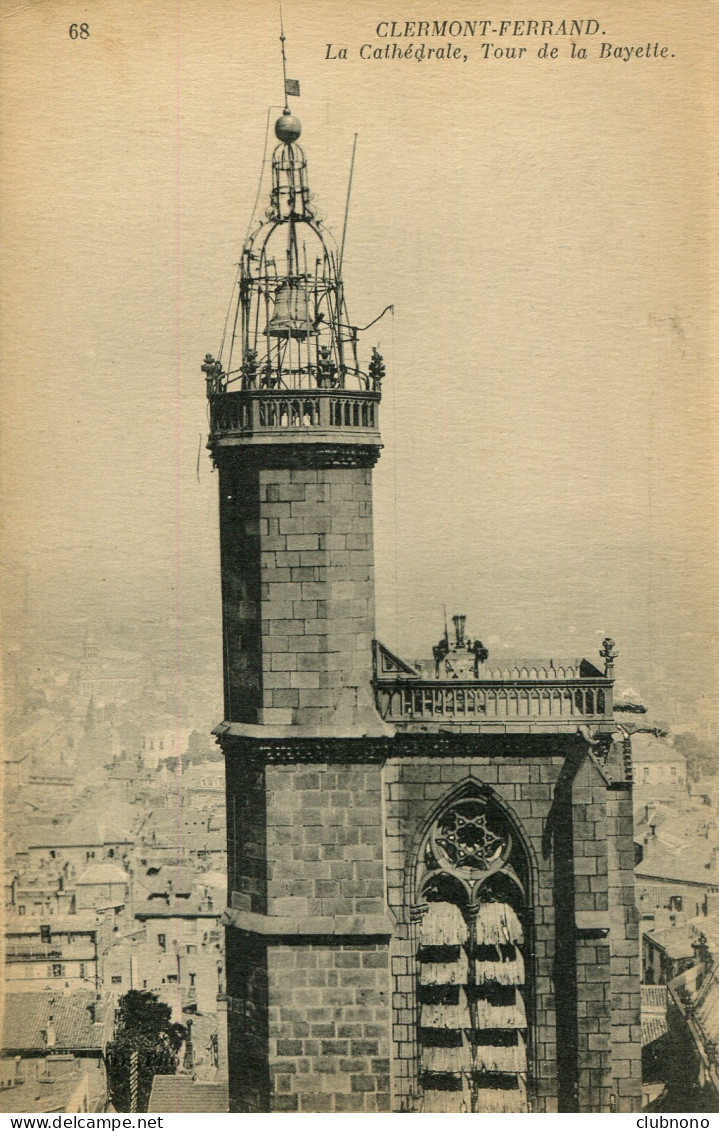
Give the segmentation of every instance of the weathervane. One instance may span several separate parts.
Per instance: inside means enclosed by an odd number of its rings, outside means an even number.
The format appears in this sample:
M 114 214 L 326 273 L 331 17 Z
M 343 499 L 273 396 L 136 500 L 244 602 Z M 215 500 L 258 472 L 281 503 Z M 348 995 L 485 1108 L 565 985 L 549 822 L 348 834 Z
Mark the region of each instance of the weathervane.
M 294 96 L 299 97 L 300 91 L 299 80 L 293 79 L 287 79 L 286 68 L 286 55 L 285 46 L 286 38 L 284 32 L 282 6 L 281 1 L 279 3 L 280 27 L 281 32 L 280 37 L 282 62 L 283 82 L 284 112 L 289 115 L 288 96 Z

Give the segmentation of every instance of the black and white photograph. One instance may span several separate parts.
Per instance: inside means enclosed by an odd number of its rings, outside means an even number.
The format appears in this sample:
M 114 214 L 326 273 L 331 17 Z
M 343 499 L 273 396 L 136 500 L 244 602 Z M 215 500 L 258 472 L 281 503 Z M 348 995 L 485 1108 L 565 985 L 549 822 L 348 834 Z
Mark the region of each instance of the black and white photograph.
M 83 1122 L 7 1122 L 7 1126 L 181 1128 L 164 1116 L 281 1113 L 476 1115 L 625 1114 L 627 1127 L 708 1127 L 719 1106 L 719 400 L 716 381 L 716 71 L 719 36 L 715 4 L 597 3 L 592 9 L 397 0 L 172 0 L 4 0 L 0 5 L 0 215 L 2 219 L 2 734 L 3 878 L 0 1113 L 82 1117 Z

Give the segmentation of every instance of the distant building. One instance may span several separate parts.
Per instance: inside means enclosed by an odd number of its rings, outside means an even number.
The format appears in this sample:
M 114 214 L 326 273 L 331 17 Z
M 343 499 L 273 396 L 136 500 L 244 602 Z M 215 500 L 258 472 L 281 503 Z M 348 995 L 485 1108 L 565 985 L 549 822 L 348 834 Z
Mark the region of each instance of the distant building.
M 71 1054 L 63 1054 L 34 1058 L 8 1058 L 0 1064 L 0 1112 L 45 1113 L 97 1113 L 107 1110 L 107 1083 L 104 1063 L 101 1058 L 80 1058 Z
M 9 995 L 16 993 L 32 993 L 45 989 L 59 995 L 70 994 L 75 990 L 96 991 L 100 985 L 100 964 L 105 942 L 104 936 L 106 928 L 97 922 L 95 915 L 56 916 L 44 924 L 38 919 L 25 916 L 8 917 L 5 924 L 5 985 Z
M 207 1013 L 215 1012 L 217 996 L 224 984 L 224 963 L 220 917 L 223 908 L 209 896 L 188 895 L 176 891 L 163 898 L 147 899 L 135 909 L 136 922 L 145 926 L 144 945 L 132 947 L 133 977 L 136 988 L 157 989 L 163 985 L 179 985 L 183 1006 Z
M 119 814 L 115 805 L 112 810 L 100 819 L 81 813 L 64 827 L 48 826 L 29 831 L 28 840 L 28 853 L 31 864 L 37 868 L 42 868 L 51 860 L 60 864 L 67 863 L 75 869 L 77 874 L 81 874 L 90 862 L 126 858 L 134 844 L 126 814 Z
M 656 985 L 664 986 L 695 963 L 695 939 L 688 928 L 671 927 L 666 929 L 646 932 L 643 936 L 643 982 L 648 986 Z
M 225 780 L 224 763 L 216 761 L 203 761 L 189 766 L 184 772 L 182 778 L 182 789 L 188 800 L 201 806 L 215 804 L 221 801 L 224 796 L 225 786 Z
M 9 892 L 8 909 L 19 916 L 42 917 L 70 914 L 74 914 L 76 910 L 76 900 L 74 891 L 68 883 L 68 877 L 73 873 L 69 867 L 63 868 L 49 864 L 36 870 L 23 869 L 17 874 Z
M 90 864 L 78 878 L 75 885 L 76 893 L 76 904 L 78 913 L 85 911 L 111 914 L 113 927 L 119 927 L 122 921 L 122 914 L 131 902 L 131 876 L 111 860 Z
M 51 992 L 29 993 L 7 993 L 4 1002 L 0 1055 L 3 1059 L 2 1086 L 0 1093 L 0 1110 L 26 1112 L 97 1112 L 106 1110 L 107 1092 L 104 1061 L 106 1048 L 114 1028 L 114 1013 L 107 995 L 100 996 L 93 990 L 81 990 L 59 996 Z
M 140 692 L 142 684 L 141 658 L 136 652 L 106 651 L 102 656 L 87 657 L 77 676 L 77 695 L 84 710 L 92 697 L 96 708 L 101 708 L 111 704 L 119 705 L 126 702 Z
M 677 791 L 685 792 L 687 787 L 687 759 L 667 740 L 648 734 L 641 733 L 632 736 L 632 761 L 634 773 L 635 792 L 640 795 L 649 788 L 655 798 L 676 795 Z
M 711 845 L 707 845 L 704 860 L 695 846 L 703 847 L 701 841 L 688 845 L 686 850 L 670 850 L 664 844 L 650 842 L 642 846 L 645 853 L 635 869 L 635 884 L 638 909 L 644 920 L 651 919 L 657 927 L 661 927 L 684 922 L 708 911 L 708 897 L 719 891 L 719 872 L 716 866 L 716 856 Z
M 7 785 L 13 789 L 26 789 L 30 787 L 50 786 L 64 791 L 73 788 L 75 755 L 74 744 L 76 735 L 75 728 L 62 719 L 56 712 L 45 710 L 18 735 L 6 741 L 6 751 L 4 758 Z
M 141 757 L 145 768 L 155 769 L 161 761 L 171 758 L 179 759 L 186 752 L 191 731 L 189 727 L 178 727 L 177 721 L 170 718 L 162 720 L 143 732 L 141 743 Z

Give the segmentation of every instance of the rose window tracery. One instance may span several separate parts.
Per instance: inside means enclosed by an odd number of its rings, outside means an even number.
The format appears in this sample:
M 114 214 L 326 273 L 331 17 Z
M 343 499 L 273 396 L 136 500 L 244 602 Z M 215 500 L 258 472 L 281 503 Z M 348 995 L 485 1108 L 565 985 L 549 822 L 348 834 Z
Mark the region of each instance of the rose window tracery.
M 434 830 L 433 841 L 442 856 L 456 868 L 475 868 L 484 872 L 498 859 L 507 846 L 507 838 L 494 832 L 487 824 L 486 806 L 482 801 L 466 800 L 451 807 L 438 821 Z

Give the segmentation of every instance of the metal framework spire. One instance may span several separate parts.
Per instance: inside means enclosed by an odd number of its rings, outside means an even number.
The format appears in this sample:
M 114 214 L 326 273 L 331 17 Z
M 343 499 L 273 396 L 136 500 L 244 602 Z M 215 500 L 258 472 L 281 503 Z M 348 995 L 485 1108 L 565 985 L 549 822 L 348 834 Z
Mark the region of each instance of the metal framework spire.
M 342 389 L 378 393 L 385 373 L 383 361 L 375 347 L 368 362 L 361 363 L 358 352 L 359 328 L 350 324 L 345 301 L 342 268 L 352 177 L 351 168 L 340 249 L 317 216 L 309 186 L 306 157 L 299 141 L 302 131 L 301 120 L 289 111 L 289 96 L 299 96 L 299 81 L 287 78 L 286 40 L 281 0 L 278 0 L 284 99 L 284 110 L 273 126 L 277 143 L 272 154 L 269 204 L 260 223 L 248 231 L 239 267 L 236 296 L 230 307 L 218 359 L 207 354 L 202 369 L 208 380 L 208 395 L 231 390 L 320 390 Z M 357 135 L 351 159 L 353 169 Z
M 283 79 L 283 101 L 285 112 L 289 113 L 288 100 L 288 88 L 286 68 L 286 55 L 285 46 L 286 38 L 284 32 L 282 5 L 281 0 L 279 0 L 280 30 L 280 37 Z

